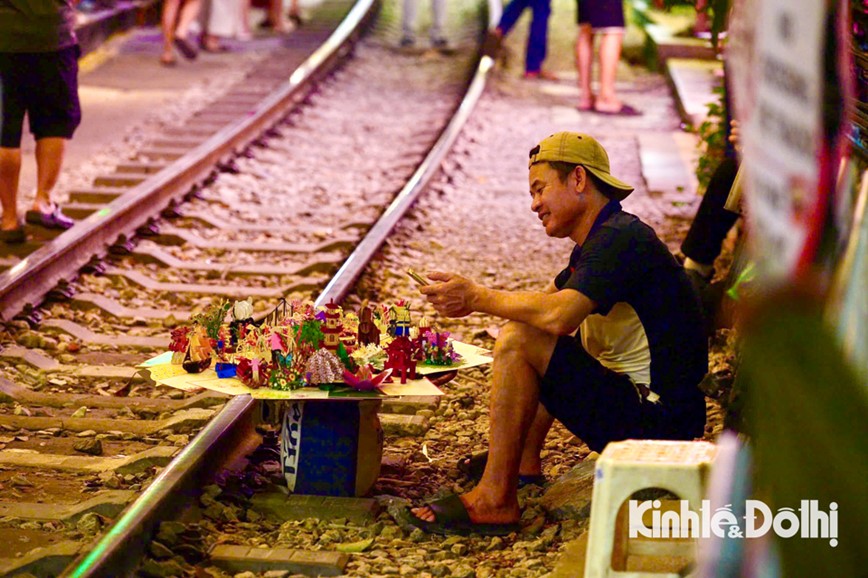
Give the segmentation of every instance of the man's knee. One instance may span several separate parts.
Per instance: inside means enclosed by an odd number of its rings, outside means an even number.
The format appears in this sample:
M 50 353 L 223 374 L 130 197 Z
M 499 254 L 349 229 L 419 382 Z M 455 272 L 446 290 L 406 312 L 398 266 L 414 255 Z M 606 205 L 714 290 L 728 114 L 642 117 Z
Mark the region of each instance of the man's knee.
M 494 351 L 495 359 L 510 357 L 516 357 L 527 361 L 541 372 L 545 369 L 557 338 L 525 323 L 510 321 L 502 327 L 496 340 Z

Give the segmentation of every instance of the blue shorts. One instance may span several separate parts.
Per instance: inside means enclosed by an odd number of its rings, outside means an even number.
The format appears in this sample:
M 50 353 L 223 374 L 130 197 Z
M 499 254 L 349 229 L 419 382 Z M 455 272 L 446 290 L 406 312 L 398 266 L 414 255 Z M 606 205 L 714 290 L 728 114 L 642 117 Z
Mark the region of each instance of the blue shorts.
M 55 52 L 35 53 L 0 53 L 0 134 L 0 147 L 19 149 L 22 137 L 24 116 L 28 116 L 30 130 L 36 139 L 51 137 L 71 138 L 81 119 L 81 111 L 78 93 L 78 59 L 81 49 L 76 45 Z
M 577 0 L 578 8 L 578 12 L 577 21 L 579 25 L 585 25 L 589 24 L 593 30 L 612 28 L 625 28 L 625 20 L 623 8 L 623 0 Z
M 704 435 L 705 415 L 705 398 L 696 386 L 686 389 L 694 395 L 674 408 L 665 399 L 652 403 L 640 395 L 640 391 L 627 375 L 615 372 L 605 367 L 585 350 L 579 337 L 563 336 L 558 340 L 545 374 L 540 384 L 540 403 L 572 433 L 583 440 L 591 450 L 600 452 L 609 442 L 627 439 L 676 439 L 689 440 Z

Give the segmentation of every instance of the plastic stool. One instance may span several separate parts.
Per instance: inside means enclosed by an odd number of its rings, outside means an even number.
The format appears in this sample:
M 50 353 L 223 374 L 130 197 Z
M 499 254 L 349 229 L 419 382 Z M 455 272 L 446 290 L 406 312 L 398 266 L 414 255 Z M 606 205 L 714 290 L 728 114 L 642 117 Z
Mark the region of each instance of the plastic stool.
M 685 555 L 684 549 L 663 539 L 645 542 L 640 551 L 628 551 L 626 510 L 620 507 L 637 491 L 650 488 L 659 488 L 673 493 L 687 501 L 691 510 L 698 511 L 704 495 L 707 475 L 716 454 L 716 446 L 707 442 L 692 442 L 649 440 L 628 440 L 608 444 L 596 463 L 585 570 L 585 578 L 625 577 L 636 578 L 647 577 L 680 576 L 672 573 L 625 571 L 627 555 L 631 553 L 662 556 Z M 691 554 L 695 544 L 690 541 Z

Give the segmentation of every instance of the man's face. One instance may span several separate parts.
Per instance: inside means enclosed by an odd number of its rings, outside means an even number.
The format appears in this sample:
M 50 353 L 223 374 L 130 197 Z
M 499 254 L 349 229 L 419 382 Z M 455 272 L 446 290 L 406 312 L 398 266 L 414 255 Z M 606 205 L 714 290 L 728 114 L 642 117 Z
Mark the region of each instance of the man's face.
M 529 170 L 529 180 L 531 200 L 531 210 L 536 213 L 542 222 L 548 236 L 559 238 L 564 238 L 570 236 L 578 224 L 581 215 L 582 207 L 576 187 L 575 171 L 569 175 L 566 181 L 562 182 L 556 170 L 544 161 L 531 166 Z

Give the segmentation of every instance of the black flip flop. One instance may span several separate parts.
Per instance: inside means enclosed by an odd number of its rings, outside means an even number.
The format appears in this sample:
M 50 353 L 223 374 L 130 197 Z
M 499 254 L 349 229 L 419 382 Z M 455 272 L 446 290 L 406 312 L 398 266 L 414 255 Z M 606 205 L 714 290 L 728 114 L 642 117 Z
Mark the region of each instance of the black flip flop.
M 435 521 L 431 522 L 420 519 L 411 512 L 409 507 L 405 507 L 403 513 L 409 524 L 418 528 L 427 533 L 442 535 L 455 535 L 466 536 L 472 533 L 484 536 L 503 536 L 519 531 L 522 527 L 517 523 L 503 524 L 475 523 L 471 520 L 465 506 L 458 495 L 451 494 L 439 499 L 431 501 L 427 504 L 435 514 Z
M 196 59 L 198 55 L 198 50 L 194 44 L 186 38 L 178 36 L 174 40 L 174 45 L 184 57 L 190 60 Z
M 627 104 L 623 104 L 619 110 L 613 111 L 607 111 L 594 108 L 594 112 L 601 115 L 614 116 L 623 116 L 627 117 L 634 116 L 642 116 L 642 112 Z
M 26 235 L 23 227 L 19 226 L 18 228 L 7 230 L 0 230 L 0 242 L 8 244 L 20 244 L 26 242 Z
M 457 464 L 457 469 L 463 473 L 469 478 L 478 481 L 482 476 L 487 462 L 488 454 L 487 450 L 471 454 L 459 460 Z M 519 489 L 529 485 L 536 485 L 542 487 L 548 482 L 547 478 L 542 474 L 536 475 L 519 475 L 518 484 Z

